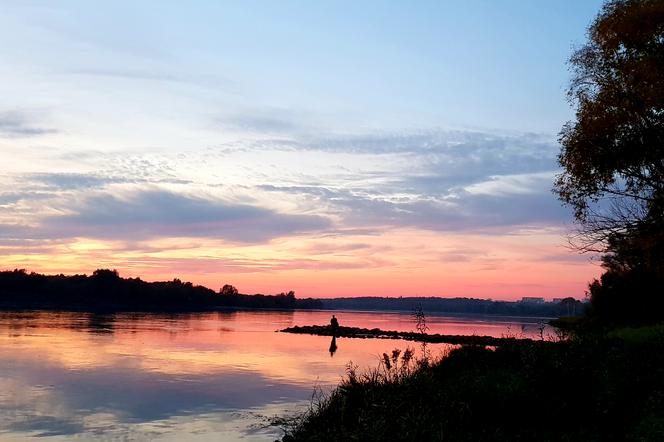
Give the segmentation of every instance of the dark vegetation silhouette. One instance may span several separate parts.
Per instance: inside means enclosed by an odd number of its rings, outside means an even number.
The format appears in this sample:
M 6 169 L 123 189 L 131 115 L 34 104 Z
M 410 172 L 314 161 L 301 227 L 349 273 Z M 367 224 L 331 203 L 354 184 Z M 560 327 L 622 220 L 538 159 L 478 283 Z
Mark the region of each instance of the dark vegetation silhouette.
M 477 335 L 460 335 L 432 334 L 420 331 L 416 331 L 408 332 L 404 331 L 384 330 L 376 328 L 370 329 L 358 327 L 339 326 L 335 331 L 330 326 L 316 325 L 309 326 L 296 326 L 290 327 L 280 330 L 280 332 L 296 334 L 304 334 L 345 338 L 372 339 L 390 339 L 412 341 L 420 342 L 426 348 L 427 343 L 469 344 L 472 345 L 499 345 L 508 341 L 529 341 L 532 339 L 526 338 L 517 338 L 512 336 L 500 337 Z
M 570 241 L 578 251 L 601 253 L 604 274 L 589 286 L 590 307 L 582 319 L 566 318 L 554 322 L 572 333 L 566 340 L 504 341 L 492 348 L 481 345 L 464 345 L 437 359 L 425 354 L 418 359 L 400 357 L 399 351 L 384 355 L 378 368 L 359 375 L 352 363 L 342 384 L 329 394 L 320 396 L 305 414 L 282 422 L 285 432 L 284 441 L 404 440 L 408 441 L 664 441 L 664 0 L 609 0 L 589 28 L 588 42 L 569 59 L 573 72 L 569 95 L 577 110 L 575 121 L 566 124 L 561 133 L 562 151 L 558 159 L 563 169 L 555 184 L 560 200 L 572 207 L 579 228 Z M 572 302 L 564 302 L 567 317 L 577 306 Z
M 378 368 L 361 374 L 350 364 L 348 374 L 336 390 L 319 397 L 305 414 L 279 423 L 287 430 L 283 441 L 389 441 L 628 441 L 664 441 L 664 398 L 664 352 L 652 352 L 653 345 L 662 345 L 650 341 L 630 342 L 619 339 L 594 341 L 575 340 L 560 342 L 539 341 L 501 346 L 494 350 L 479 346 L 465 346 L 451 352 L 440 360 L 423 360 L 413 356 L 413 352 L 395 350 L 391 355 L 385 354 Z
M 135 311 L 188 311 L 211 310 L 222 308 L 237 308 L 306 309 L 323 307 L 320 301 L 315 299 L 297 299 L 292 291 L 275 295 L 241 295 L 236 288 L 225 284 L 219 292 L 205 287 L 176 279 L 162 282 L 147 282 L 137 278 L 121 278 L 116 270 L 98 269 L 91 275 L 46 275 L 18 270 L 0 272 L 0 309 L 30 309 L 79 310 L 96 311 L 100 310 Z
M 224 307 L 243 308 L 312 309 L 393 310 L 411 311 L 418 305 L 432 312 L 468 314 L 492 314 L 553 317 L 581 314 L 585 308 L 585 304 L 573 298 L 566 298 L 559 302 L 538 304 L 519 302 L 497 301 L 467 298 L 436 298 L 432 297 L 394 298 L 370 297 L 323 299 L 304 298 L 299 300 L 292 291 L 275 295 L 252 295 L 240 294 L 234 286 L 226 284 L 217 292 L 211 289 L 177 279 L 161 282 L 147 282 L 137 278 L 121 278 L 116 270 L 98 269 L 91 275 L 45 275 L 23 270 L 0 271 L 0 309 L 27 309 L 122 310 L 204 310 Z
M 617 0 L 607 2 L 589 29 L 588 42 L 574 53 L 570 59 L 573 75 L 568 95 L 577 108 L 575 121 L 566 124 L 561 133 L 562 150 L 558 160 L 564 171 L 558 176 L 555 189 L 562 201 L 573 208 L 579 228 L 571 243 L 579 250 L 601 253 L 605 273 L 590 285 L 591 318 L 597 325 L 606 326 L 635 323 L 653 323 L 664 319 L 664 2 L 657 0 Z
M 411 312 L 419 306 L 430 313 L 468 314 L 547 317 L 574 316 L 583 314 L 587 305 L 586 303 L 570 297 L 554 302 L 537 303 L 517 301 L 497 301 L 484 299 L 470 298 L 411 297 L 388 298 L 384 297 L 353 297 L 351 298 L 338 298 L 322 299 L 323 308 L 338 310 L 379 310 Z

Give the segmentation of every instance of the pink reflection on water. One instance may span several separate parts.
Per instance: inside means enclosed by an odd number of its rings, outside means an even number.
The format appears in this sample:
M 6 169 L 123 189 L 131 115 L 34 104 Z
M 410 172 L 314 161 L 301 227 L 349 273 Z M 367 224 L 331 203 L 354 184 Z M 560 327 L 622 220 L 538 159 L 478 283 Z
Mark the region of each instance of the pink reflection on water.
M 330 337 L 278 333 L 280 329 L 295 325 L 328 324 L 332 311 L 252 311 L 193 314 L 120 314 L 100 315 L 66 312 L 1 312 L 0 317 L 0 429 L 15 438 L 37 434 L 46 422 L 85 436 L 104 434 L 114 438 L 142 437 L 146 426 L 153 432 L 157 421 L 160 433 L 176 439 L 191 437 L 193 429 L 214 435 L 219 439 L 274 440 L 275 433 L 249 436 L 249 428 L 258 422 L 255 414 L 272 415 L 306 406 L 315 387 L 329 389 L 338 384 L 350 362 L 364 369 L 377 367 L 380 355 L 395 348 L 420 350 L 417 343 L 398 340 L 337 338 L 337 352 L 330 356 Z M 428 316 L 430 331 L 451 334 L 484 334 L 502 336 L 513 330 L 537 333 L 537 322 L 515 319 Z M 409 331 L 415 330 L 415 322 L 409 314 L 336 311 L 341 325 Z M 434 356 L 445 354 L 452 346 L 440 344 L 429 346 Z M 12 412 L 4 417 L 2 410 Z M 102 417 L 97 410 L 105 410 Z

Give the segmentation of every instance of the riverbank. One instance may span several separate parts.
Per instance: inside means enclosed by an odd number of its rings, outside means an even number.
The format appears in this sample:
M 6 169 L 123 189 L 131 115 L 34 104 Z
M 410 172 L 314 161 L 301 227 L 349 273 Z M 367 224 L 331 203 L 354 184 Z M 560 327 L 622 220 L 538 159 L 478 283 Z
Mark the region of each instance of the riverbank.
M 457 441 L 539 440 L 548 441 L 616 441 L 630 440 L 647 441 L 664 440 L 664 335 L 663 326 L 602 336 L 597 335 L 559 342 L 537 341 L 508 341 L 492 350 L 480 345 L 463 345 L 442 359 L 431 361 L 426 355 L 398 352 L 384 355 L 380 366 L 370 372 L 358 373 L 351 366 L 345 379 L 331 394 L 315 402 L 307 413 L 283 423 L 287 434 L 282 441 L 402 440 L 409 441 L 448 440 Z

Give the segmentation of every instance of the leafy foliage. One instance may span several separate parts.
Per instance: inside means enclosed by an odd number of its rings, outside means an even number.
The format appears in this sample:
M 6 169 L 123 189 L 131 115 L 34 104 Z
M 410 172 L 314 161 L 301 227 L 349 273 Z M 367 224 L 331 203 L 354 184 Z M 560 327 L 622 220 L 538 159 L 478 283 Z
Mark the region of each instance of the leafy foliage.
M 589 30 L 589 41 L 571 56 L 573 76 L 568 95 L 577 107 L 576 120 L 564 126 L 560 139 L 562 146 L 559 162 L 564 169 L 556 180 L 556 190 L 561 200 L 574 208 L 580 229 L 573 244 L 581 250 L 601 252 L 605 274 L 590 284 L 591 312 L 594 321 L 603 325 L 612 325 L 629 322 L 639 323 L 664 319 L 660 297 L 664 290 L 664 2 L 657 0 L 611 0 L 606 3 Z
M 577 107 L 576 122 L 566 124 L 561 133 L 562 151 L 558 160 L 565 171 L 557 178 L 556 189 L 561 199 L 574 207 L 576 218 L 584 224 L 583 238 L 587 248 L 609 239 L 611 235 L 645 225 L 653 225 L 662 221 L 664 213 L 664 3 L 657 0 L 615 0 L 607 2 L 589 30 L 589 42 L 574 53 L 570 60 L 574 73 L 568 94 Z M 601 200 L 603 206 L 592 205 Z

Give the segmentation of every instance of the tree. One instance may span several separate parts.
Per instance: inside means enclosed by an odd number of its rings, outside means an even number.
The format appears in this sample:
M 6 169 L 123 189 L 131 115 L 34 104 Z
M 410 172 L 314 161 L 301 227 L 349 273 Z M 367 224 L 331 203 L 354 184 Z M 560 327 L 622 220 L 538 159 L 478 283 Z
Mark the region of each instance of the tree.
M 106 269 L 98 269 L 93 272 L 92 277 L 97 278 L 110 280 L 114 280 L 119 279 L 119 275 L 117 270 L 113 269 L 114 270 Z
M 575 316 L 576 314 L 576 308 L 578 301 L 575 299 L 571 297 L 566 297 L 560 301 L 560 305 L 564 310 L 565 314 L 568 316 Z
M 557 177 L 555 190 L 562 201 L 572 207 L 580 228 L 572 244 L 582 251 L 601 252 L 605 274 L 590 284 L 591 314 L 603 324 L 612 324 L 656 321 L 664 318 L 661 292 L 664 284 L 664 2 L 660 0 L 611 0 L 606 3 L 588 30 L 589 41 L 569 58 L 573 73 L 568 95 L 577 108 L 575 121 L 566 124 L 559 135 L 562 149 L 558 159 L 564 171 Z
M 233 286 L 229 284 L 225 284 L 221 289 L 219 293 L 222 295 L 229 296 L 234 296 L 238 295 L 238 289 Z
M 573 76 L 568 92 L 569 99 L 577 106 L 576 120 L 565 125 L 560 134 L 562 149 L 558 160 L 564 171 L 556 179 L 556 191 L 563 202 L 573 207 L 580 229 L 576 244 L 582 250 L 607 251 L 610 240 L 616 241 L 623 237 L 660 235 L 664 218 L 664 3 L 660 0 L 613 0 L 606 3 L 589 29 L 589 41 L 570 57 Z

